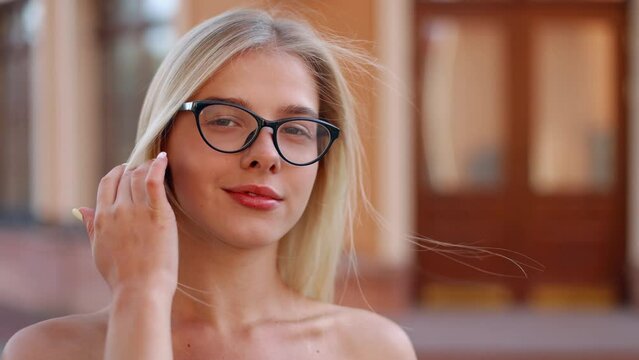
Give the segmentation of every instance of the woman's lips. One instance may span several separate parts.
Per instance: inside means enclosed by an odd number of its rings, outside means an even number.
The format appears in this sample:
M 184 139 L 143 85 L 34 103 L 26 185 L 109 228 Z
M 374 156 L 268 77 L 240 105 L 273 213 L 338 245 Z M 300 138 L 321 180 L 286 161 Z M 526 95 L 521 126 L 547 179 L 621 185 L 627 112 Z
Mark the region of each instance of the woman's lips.
M 242 205 L 253 209 L 262 210 L 272 210 L 282 201 L 282 197 L 272 189 L 267 187 L 254 185 L 249 185 L 245 186 L 240 186 L 228 189 L 224 189 L 235 201 Z

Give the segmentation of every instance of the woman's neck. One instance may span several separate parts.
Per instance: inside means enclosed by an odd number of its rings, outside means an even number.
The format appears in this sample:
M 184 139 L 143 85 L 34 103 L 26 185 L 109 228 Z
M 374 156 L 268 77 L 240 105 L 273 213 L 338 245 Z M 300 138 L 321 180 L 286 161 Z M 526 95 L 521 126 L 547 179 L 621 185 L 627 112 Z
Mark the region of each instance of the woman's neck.
M 172 318 L 173 323 L 191 323 L 209 326 L 213 329 L 223 333 L 229 333 L 268 318 L 276 318 L 286 310 L 290 313 L 292 307 L 301 297 L 289 289 L 283 282 L 277 271 L 277 243 L 253 249 L 239 249 L 216 239 L 198 237 L 184 232 L 180 232 L 178 289 L 173 301 Z

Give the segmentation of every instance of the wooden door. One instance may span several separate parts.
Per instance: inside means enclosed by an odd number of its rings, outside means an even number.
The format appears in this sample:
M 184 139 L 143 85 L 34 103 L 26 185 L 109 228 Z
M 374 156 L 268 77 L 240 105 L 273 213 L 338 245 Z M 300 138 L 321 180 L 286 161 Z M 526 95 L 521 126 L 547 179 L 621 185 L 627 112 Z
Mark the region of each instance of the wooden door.
M 625 105 L 623 100 L 625 8 L 624 2 L 538 2 L 517 0 L 497 2 L 482 1 L 445 3 L 420 1 L 417 5 L 417 89 L 419 109 L 416 154 L 418 173 L 418 230 L 420 234 L 445 242 L 485 247 L 512 258 L 533 265 L 532 261 L 509 251 L 514 251 L 533 258 L 544 266 L 543 271 L 526 268 L 526 279 L 519 268 L 505 258 L 461 249 L 454 252 L 420 251 L 417 290 L 421 301 L 428 306 L 447 306 L 458 303 L 467 305 L 492 307 L 523 303 L 539 306 L 613 305 L 622 298 L 624 265 L 626 172 Z

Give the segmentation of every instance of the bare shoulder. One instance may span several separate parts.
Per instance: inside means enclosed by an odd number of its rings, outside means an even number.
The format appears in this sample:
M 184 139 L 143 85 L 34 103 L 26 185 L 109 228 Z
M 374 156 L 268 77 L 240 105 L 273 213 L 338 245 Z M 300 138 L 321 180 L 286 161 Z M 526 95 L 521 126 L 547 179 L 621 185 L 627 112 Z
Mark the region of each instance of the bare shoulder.
M 343 342 L 342 346 L 348 354 L 348 358 L 359 359 L 382 359 L 415 360 L 416 356 L 414 348 L 406 332 L 398 324 L 383 316 L 367 310 L 345 307 L 335 305 L 338 309 L 334 325 L 336 334 Z
M 106 313 L 102 310 L 95 313 L 87 314 L 72 315 L 46 320 L 29 326 L 20 330 L 9 339 L 4 349 L 1 360 L 16 360 L 49 359 L 53 360 L 62 359 L 102 359 L 107 320 Z

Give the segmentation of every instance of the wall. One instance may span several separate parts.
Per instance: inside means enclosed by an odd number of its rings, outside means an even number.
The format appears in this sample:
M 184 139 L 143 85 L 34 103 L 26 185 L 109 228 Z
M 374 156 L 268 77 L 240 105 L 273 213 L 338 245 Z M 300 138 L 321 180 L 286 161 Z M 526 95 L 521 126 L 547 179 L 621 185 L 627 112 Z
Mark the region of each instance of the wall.
M 628 243 L 627 252 L 629 288 L 629 292 L 635 307 L 639 309 L 639 189 L 639 140 L 639 96 L 639 65 L 637 61 L 639 57 L 639 5 L 635 0 L 629 3 L 629 33 L 627 37 L 629 49 L 628 71 L 629 77 L 628 82 L 629 86 L 628 97 L 629 111 L 628 126 L 629 176 L 628 182 L 629 186 L 628 227 Z

